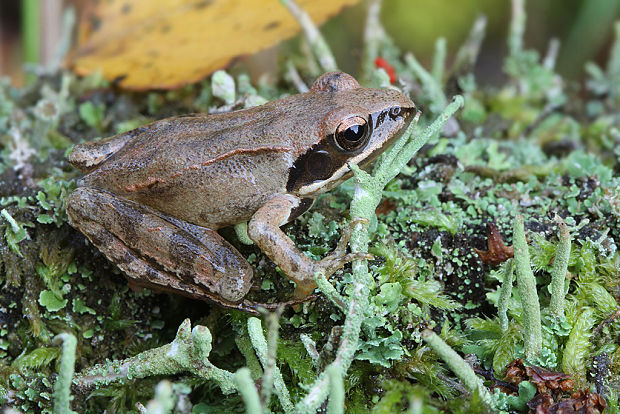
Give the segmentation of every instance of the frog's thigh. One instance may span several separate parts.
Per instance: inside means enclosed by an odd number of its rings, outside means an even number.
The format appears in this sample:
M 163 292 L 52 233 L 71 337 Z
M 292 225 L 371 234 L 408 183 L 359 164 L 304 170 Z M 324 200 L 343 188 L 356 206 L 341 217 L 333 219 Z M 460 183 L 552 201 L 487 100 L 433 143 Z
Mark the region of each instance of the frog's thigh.
M 82 187 L 75 190 L 67 199 L 67 211 L 71 224 L 78 228 L 111 260 L 140 285 L 156 285 L 164 289 L 177 291 L 199 298 L 205 297 L 218 301 L 224 300 L 234 302 L 240 301 L 251 287 L 252 268 L 236 250 L 215 231 L 174 220 L 169 220 L 136 203 L 116 196 L 109 192 L 89 187 Z

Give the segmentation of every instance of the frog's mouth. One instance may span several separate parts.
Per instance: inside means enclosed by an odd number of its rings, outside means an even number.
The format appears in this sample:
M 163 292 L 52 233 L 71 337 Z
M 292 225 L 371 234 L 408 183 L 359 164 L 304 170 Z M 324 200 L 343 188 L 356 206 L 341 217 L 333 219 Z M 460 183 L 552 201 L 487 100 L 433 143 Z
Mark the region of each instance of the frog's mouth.
M 395 107 L 369 115 L 369 125 L 371 137 L 367 145 L 362 149 L 354 153 L 340 153 L 334 149 L 333 140 L 331 136 L 312 148 L 297 161 L 290 170 L 287 190 L 303 197 L 314 197 L 335 187 L 353 175 L 349 165 L 355 164 L 362 168 L 366 168 L 383 152 L 402 136 L 417 113 L 417 108 L 413 107 Z

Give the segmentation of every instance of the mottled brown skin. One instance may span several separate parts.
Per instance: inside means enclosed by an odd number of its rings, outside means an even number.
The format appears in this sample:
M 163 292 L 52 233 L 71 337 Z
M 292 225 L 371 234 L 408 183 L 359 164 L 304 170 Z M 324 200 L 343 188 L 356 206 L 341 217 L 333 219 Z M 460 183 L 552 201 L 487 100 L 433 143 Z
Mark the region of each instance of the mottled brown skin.
M 315 289 L 314 274 L 322 270 L 327 276 L 359 254 L 345 254 L 342 247 L 319 262 L 306 257 L 279 228 L 308 209 L 316 197 L 350 177 L 349 163 L 366 166 L 403 132 L 415 114 L 415 105 L 399 91 L 362 88 L 350 75 L 332 71 L 321 76 L 309 92 L 292 96 L 257 107 L 223 114 L 194 114 L 165 119 L 117 136 L 76 146 L 68 160 L 87 174 L 67 200 L 67 211 L 70 223 L 81 231 L 137 284 L 182 293 L 200 299 L 209 299 L 225 306 L 248 310 L 253 306 L 243 299 L 251 285 L 253 269 L 238 252 L 215 231 L 220 228 L 248 221 L 248 235 L 297 285 L 296 297 L 303 297 Z

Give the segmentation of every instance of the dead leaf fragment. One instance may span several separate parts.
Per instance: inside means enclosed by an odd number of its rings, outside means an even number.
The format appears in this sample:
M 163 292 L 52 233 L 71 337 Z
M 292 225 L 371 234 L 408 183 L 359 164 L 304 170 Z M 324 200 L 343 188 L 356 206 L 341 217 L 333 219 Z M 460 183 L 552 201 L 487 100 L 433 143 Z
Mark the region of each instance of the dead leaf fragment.
M 606 407 L 606 403 L 603 397 L 586 389 L 576 391 L 567 398 L 567 392 L 573 388 L 573 381 L 570 375 L 545 369 L 541 367 L 533 366 L 526 367 L 521 359 L 516 359 L 509 364 L 506 370 L 505 380 L 516 385 L 526 380 L 534 384 L 537 388 L 537 395 L 527 403 L 531 413 L 542 414 L 601 414 Z
M 570 391 L 573 387 L 573 381 L 570 375 L 545 369 L 541 367 L 534 366 L 530 366 L 526 368 L 526 374 L 530 377 L 530 381 L 535 385 L 540 393 L 544 393 L 550 390 Z
M 572 394 L 570 398 L 566 398 L 554 403 L 553 400 L 549 394 L 539 394 L 527 403 L 528 407 L 537 414 L 601 414 L 606 406 L 605 400 L 599 395 L 586 390 L 582 390 Z
M 97 2 L 81 1 L 78 40 L 78 44 L 70 62 L 77 73 L 84 75 L 100 69 L 107 80 L 117 80 L 122 87 L 140 90 L 160 88 L 171 88 L 197 81 L 239 56 L 259 51 L 296 34 L 300 29 L 299 25 L 278 0 L 109 0 Z M 301 7 L 308 12 L 316 24 L 321 23 L 344 7 L 355 4 L 360 0 L 298 0 Z
M 498 230 L 497 226 L 493 223 L 487 223 L 488 239 L 488 243 L 487 241 L 488 250 L 484 251 L 474 248 L 474 250 L 485 264 L 493 265 L 497 265 L 502 263 L 510 258 L 514 257 L 514 250 L 512 246 L 507 246 L 504 242 L 501 235 Z

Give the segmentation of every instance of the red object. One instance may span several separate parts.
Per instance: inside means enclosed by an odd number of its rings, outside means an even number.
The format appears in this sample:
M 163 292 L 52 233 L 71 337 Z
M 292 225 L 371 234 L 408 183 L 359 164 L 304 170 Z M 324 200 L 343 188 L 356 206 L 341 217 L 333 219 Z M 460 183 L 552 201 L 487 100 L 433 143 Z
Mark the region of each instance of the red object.
M 388 61 L 381 57 L 377 57 L 374 62 L 374 63 L 377 68 L 381 68 L 385 70 L 389 76 L 390 80 L 390 83 L 394 84 L 397 80 L 397 77 L 396 72 L 394 68 Z

